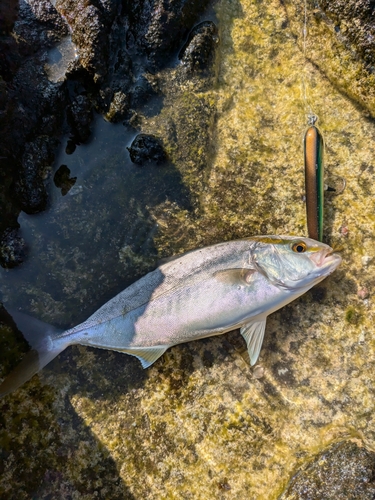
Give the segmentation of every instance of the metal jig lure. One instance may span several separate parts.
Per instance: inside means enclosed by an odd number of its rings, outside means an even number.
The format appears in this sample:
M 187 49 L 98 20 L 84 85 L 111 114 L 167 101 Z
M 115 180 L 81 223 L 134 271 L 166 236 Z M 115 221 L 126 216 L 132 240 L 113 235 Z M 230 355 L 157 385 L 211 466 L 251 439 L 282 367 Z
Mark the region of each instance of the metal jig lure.
M 304 141 L 305 186 L 306 194 L 306 201 L 307 223 L 308 233 L 309 237 L 322 242 L 323 232 L 324 187 L 324 171 L 323 158 L 324 144 L 323 137 L 319 130 L 315 125 L 317 118 L 315 115 L 310 115 L 308 122 L 308 128 L 305 134 Z

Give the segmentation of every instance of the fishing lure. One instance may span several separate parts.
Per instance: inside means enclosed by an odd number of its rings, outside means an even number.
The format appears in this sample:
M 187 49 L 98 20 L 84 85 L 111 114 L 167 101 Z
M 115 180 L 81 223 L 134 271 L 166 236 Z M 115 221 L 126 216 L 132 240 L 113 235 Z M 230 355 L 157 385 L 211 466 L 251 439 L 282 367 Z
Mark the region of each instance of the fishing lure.
M 309 237 L 322 242 L 323 232 L 323 216 L 324 194 L 324 171 L 323 158 L 324 144 L 323 137 L 319 130 L 315 125 L 318 118 L 314 115 L 309 118 L 308 128 L 305 134 L 304 141 L 305 186 L 306 196 L 307 225 Z

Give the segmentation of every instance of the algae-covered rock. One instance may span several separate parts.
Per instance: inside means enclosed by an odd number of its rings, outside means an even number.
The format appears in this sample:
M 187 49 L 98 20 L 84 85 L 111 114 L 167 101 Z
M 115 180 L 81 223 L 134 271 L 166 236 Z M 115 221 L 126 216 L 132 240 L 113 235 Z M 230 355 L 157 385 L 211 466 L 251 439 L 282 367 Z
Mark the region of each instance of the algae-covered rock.
M 360 447 L 354 442 L 341 442 L 332 446 L 314 458 L 312 462 L 296 473 L 285 491 L 281 496 L 279 500 L 370 500 L 374 498 L 375 492 L 374 472 L 375 468 L 375 453 Z
M 107 72 L 95 81 L 95 67 L 75 72 L 71 86 L 72 96 L 87 95 L 101 112 L 106 114 L 117 91 L 129 96 L 129 122 L 114 125 L 96 117 L 91 125 L 92 140 L 59 158 L 61 188 L 77 177 L 75 184 L 62 198 L 60 190 L 54 190 L 50 210 L 36 217 L 22 216 L 23 235 L 32 246 L 29 261 L 15 273 L 3 270 L 0 277 L 3 302 L 63 329 L 83 321 L 106 301 L 156 265 L 157 259 L 212 243 L 257 234 L 306 234 L 302 140 L 310 110 L 317 114 L 326 145 L 325 162 L 326 179 L 346 188 L 325 194 L 324 241 L 331 244 L 344 257 L 341 267 L 318 287 L 268 318 L 264 343 L 257 367 L 250 367 L 245 343 L 238 332 L 174 347 L 147 370 L 142 370 L 137 360 L 120 353 L 84 347 L 69 347 L 37 377 L 1 401 L 0 497 L 20 499 L 33 497 L 122 498 L 241 499 L 274 500 L 284 492 L 301 496 L 304 488 L 332 499 L 347 485 L 366 495 L 372 493 L 371 474 L 375 442 L 374 393 L 375 344 L 373 334 L 375 266 L 374 241 L 374 125 L 342 89 L 352 89 L 363 63 L 353 60 L 322 15 L 307 5 L 308 25 L 305 55 L 302 40 L 304 7 L 252 0 L 221 1 L 215 6 L 220 43 L 215 45 L 208 73 L 187 71 L 182 63 L 163 68 L 149 43 L 162 38 L 153 20 L 167 15 L 166 27 L 175 22 L 161 3 L 142 26 L 151 38 L 135 39 L 136 22 L 123 38 L 126 21 L 141 17 L 151 4 L 138 3 L 135 15 L 115 20 L 109 2 L 95 2 L 97 19 L 110 29 L 109 43 L 115 64 L 98 61 Z M 138 133 L 157 136 L 162 142 L 169 161 L 161 168 L 132 166 L 126 150 Z M 17 363 L 25 349 L 11 328 L 0 332 L 0 353 L 11 352 L 11 361 L 1 359 L 3 377 Z M 123 57 L 129 47 L 137 53 L 140 47 L 147 48 L 149 60 L 135 62 Z M 169 44 L 178 55 L 193 27 L 191 23 L 178 33 L 180 45 Z M 150 112 L 142 101 L 151 100 L 160 97 Z M 338 481 L 332 485 L 333 466 Z M 144 69 L 157 68 L 153 76 Z M 132 71 L 125 85 L 125 72 Z
M 305 51 L 306 57 L 317 66 L 336 87 L 355 101 L 368 110 L 371 116 L 375 116 L 375 80 L 373 64 L 374 59 L 373 20 L 373 7 L 370 2 L 353 0 L 348 2 L 339 0 L 329 1 L 322 0 L 318 2 L 316 7 L 308 2 L 306 14 L 306 29 L 303 28 L 305 21 L 305 1 L 291 2 L 287 0 L 284 4 L 287 12 L 289 25 L 301 49 Z M 304 31 L 307 33 L 304 41 Z

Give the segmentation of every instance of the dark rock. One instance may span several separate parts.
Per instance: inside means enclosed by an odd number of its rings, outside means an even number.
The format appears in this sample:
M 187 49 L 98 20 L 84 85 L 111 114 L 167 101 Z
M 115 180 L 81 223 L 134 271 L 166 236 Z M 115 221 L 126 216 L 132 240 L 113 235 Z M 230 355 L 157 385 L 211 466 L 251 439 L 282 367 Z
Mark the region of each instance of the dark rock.
M 69 139 L 66 146 L 65 151 L 67 155 L 70 155 L 74 153 L 76 149 L 76 143 L 71 139 Z
M 5 268 L 13 268 L 17 266 L 23 262 L 25 258 L 26 254 L 26 247 L 24 239 L 19 235 L 19 230 L 16 228 L 9 228 L 4 231 L 0 240 L 0 265 Z
M 178 50 L 199 16 L 209 4 L 209 0 L 155 0 L 152 2 L 144 2 L 140 4 L 136 1 L 133 7 L 129 1 L 126 9 L 130 8 L 130 34 L 135 44 L 144 49 L 148 59 L 148 69 L 154 71 L 161 68 L 167 64 L 173 52 Z
M 95 82 L 102 81 L 107 72 L 107 62 L 109 57 L 108 42 L 109 19 L 107 10 L 103 12 L 96 4 L 103 5 L 99 2 L 90 3 L 88 0 L 57 0 L 56 4 L 56 8 L 66 19 L 70 27 L 72 34 L 72 41 L 78 47 L 80 63 L 88 72 L 92 77 Z
M 136 164 L 141 165 L 147 163 L 151 163 L 160 164 L 166 161 L 166 155 L 162 144 L 159 139 L 151 135 L 143 134 L 139 134 L 133 141 L 130 148 L 126 148 L 129 150 L 131 161 Z
M 63 37 L 69 35 L 69 29 L 67 24 L 49 0 L 31 0 L 27 2 L 24 0 L 20 0 L 20 9 L 19 16 L 15 25 L 14 30 L 17 35 L 20 52 L 24 55 L 31 55 L 42 49 L 49 47 L 56 43 Z
M 70 169 L 65 165 L 61 165 L 54 175 L 54 183 L 56 187 L 61 188 L 61 193 L 64 197 L 74 185 L 78 177 L 70 177 Z
M 48 198 L 43 179 L 46 167 L 50 166 L 54 158 L 54 150 L 57 144 L 47 136 L 41 136 L 34 141 L 26 145 L 22 160 L 22 164 L 18 176 L 15 189 L 22 210 L 29 214 L 38 213 L 46 208 Z
M 59 134 L 63 118 L 63 111 L 65 103 L 65 90 L 62 84 L 52 83 L 47 79 L 42 66 L 33 58 L 29 58 L 19 69 L 8 87 L 9 99 L 9 112 L 4 126 L 9 137 L 4 142 L 4 152 L 13 158 L 21 158 L 24 150 L 24 144 L 31 141 L 35 137 L 42 135 L 52 135 Z
M 75 143 L 81 143 L 86 142 L 90 135 L 90 125 L 92 121 L 93 116 L 92 107 L 91 101 L 84 95 L 79 95 L 74 98 L 72 103 L 68 106 L 67 111 L 67 119 L 68 123 L 71 128 L 73 139 Z
M 335 444 L 319 455 L 310 463 L 299 471 L 290 482 L 285 492 L 281 495 L 280 500 L 373 500 L 375 496 L 375 453 L 369 451 L 353 442 L 342 442 Z
M 137 80 L 133 88 L 131 95 L 131 105 L 133 109 L 143 109 L 148 101 L 158 96 L 159 95 L 158 90 L 154 84 L 153 84 L 147 79 L 142 75 Z
M 214 60 L 215 51 L 218 41 L 218 33 L 216 25 L 210 21 L 205 21 L 194 27 L 189 36 L 187 41 L 179 53 L 179 59 L 181 60 L 181 64 L 188 70 L 192 72 L 197 71 L 202 71 L 208 69 Z
M 7 34 L 11 32 L 18 15 L 19 4 L 19 0 L 2 0 L 0 3 L 0 34 Z

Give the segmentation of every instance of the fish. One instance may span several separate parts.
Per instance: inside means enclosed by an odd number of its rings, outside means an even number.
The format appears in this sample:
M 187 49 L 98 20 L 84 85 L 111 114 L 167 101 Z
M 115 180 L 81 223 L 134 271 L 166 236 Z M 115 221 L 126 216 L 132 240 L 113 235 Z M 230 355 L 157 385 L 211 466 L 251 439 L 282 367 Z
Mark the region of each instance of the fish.
M 328 245 L 309 238 L 271 235 L 252 237 L 221 243 L 191 251 L 173 258 L 138 280 L 102 306 L 84 322 L 65 331 L 59 330 L 38 320 L 18 312 L 13 313 L 13 319 L 32 347 L 18 366 L 0 385 L 0 397 L 15 390 L 28 380 L 68 346 L 76 344 L 118 351 L 137 357 L 144 368 L 149 367 L 172 346 L 202 338 L 220 335 L 239 328 L 247 345 L 251 366 L 256 363 L 261 349 L 268 315 L 294 300 L 333 272 L 341 262 L 341 257 Z
M 304 143 L 305 177 L 306 205 L 308 236 L 313 239 L 322 241 L 323 237 L 323 222 L 324 200 L 324 166 L 323 162 L 324 144 L 323 137 L 320 131 L 315 125 L 310 125 L 305 134 Z

